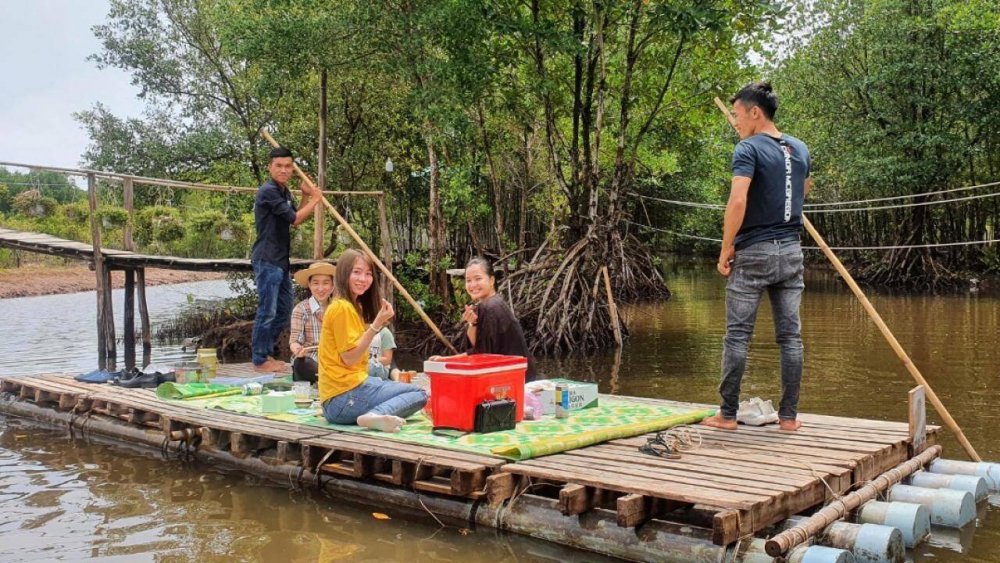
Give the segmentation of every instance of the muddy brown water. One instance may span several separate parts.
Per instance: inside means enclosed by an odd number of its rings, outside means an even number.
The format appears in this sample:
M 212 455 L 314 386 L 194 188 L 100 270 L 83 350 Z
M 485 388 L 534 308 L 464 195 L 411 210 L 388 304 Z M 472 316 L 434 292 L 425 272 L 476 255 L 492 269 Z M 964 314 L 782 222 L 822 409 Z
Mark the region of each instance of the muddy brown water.
M 488 529 L 439 528 L 433 520 L 398 514 L 390 507 L 349 506 L 314 491 L 295 490 L 221 467 L 163 457 L 159 452 L 105 441 L 76 437 L 20 419 L 0 416 L 0 561 L 98 558 L 115 561 L 406 561 L 601 561 L 600 557 L 517 536 L 499 535 Z M 633 334 L 623 353 L 539 363 L 543 373 L 599 382 L 602 392 L 715 403 L 724 313 L 722 280 L 709 269 L 681 267 L 667 273 L 674 298 L 665 304 L 632 306 L 625 313 Z M 1000 350 L 1000 299 L 984 296 L 871 296 L 872 300 L 984 459 L 1000 461 Z M 802 311 L 806 358 L 801 411 L 888 420 L 906 420 L 906 393 L 914 384 L 854 298 L 837 281 L 822 275 L 809 278 Z M 0 373 L 83 371 L 93 362 L 93 294 L 77 294 L 1 301 Z M 933 541 L 908 554 L 915 561 L 1000 561 L 1000 499 L 995 495 L 980 508 L 977 523 L 962 530 L 935 529 Z M 744 386 L 744 395 L 778 399 L 777 352 L 767 306 L 761 312 Z M 224 282 L 201 283 L 149 288 L 152 321 L 165 320 L 188 301 L 188 294 L 202 298 L 227 294 Z M 154 348 L 154 361 L 192 358 L 175 344 Z M 942 440 L 947 458 L 965 459 L 959 445 L 946 430 Z M 52 331 L 72 335 L 72 343 L 53 344 Z M 390 520 L 377 519 L 375 512 L 386 513 Z M 929 411 L 930 423 L 939 418 Z

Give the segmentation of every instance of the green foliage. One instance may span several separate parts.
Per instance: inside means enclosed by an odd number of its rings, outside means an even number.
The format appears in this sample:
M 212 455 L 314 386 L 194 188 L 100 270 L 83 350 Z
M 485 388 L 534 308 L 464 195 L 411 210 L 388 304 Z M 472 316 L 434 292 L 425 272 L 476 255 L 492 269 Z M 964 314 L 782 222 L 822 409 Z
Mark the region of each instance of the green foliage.
M 185 232 L 185 228 L 179 213 L 175 208 L 163 206 L 154 206 L 142 210 L 137 215 L 134 236 L 142 244 L 148 244 L 152 242 L 168 243 L 182 238 Z
M 97 215 L 101 222 L 103 228 L 123 228 L 128 222 L 128 212 L 123 208 L 104 205 L 97 208 Z
M 58 204 L 53 198 L 43 196 L 40 191 L 34 189 L 19 193 L 13 200 L 13 206 L 14 210 L 21 214 L 38 218 L 46 217 L 52 215 Z

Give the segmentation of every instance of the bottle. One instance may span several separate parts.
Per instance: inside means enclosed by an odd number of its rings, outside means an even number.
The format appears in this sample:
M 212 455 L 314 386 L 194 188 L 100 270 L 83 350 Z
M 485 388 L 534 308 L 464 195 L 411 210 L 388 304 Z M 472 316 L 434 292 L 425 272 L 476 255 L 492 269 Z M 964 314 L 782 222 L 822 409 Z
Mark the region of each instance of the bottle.
M 555 418 L 560 419 L 569 417 L 569 393 L 568 384 L 564 383 L 557 383 L 555 387 L 554 400 L 555 398 Z

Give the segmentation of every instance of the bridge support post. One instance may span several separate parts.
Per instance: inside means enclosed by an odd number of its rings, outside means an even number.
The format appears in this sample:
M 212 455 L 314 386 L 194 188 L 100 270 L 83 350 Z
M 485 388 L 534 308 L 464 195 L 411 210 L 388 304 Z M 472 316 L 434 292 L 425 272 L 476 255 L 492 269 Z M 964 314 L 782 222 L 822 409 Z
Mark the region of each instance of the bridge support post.
M 123 339 L 124 351 L 124 361 L 126 370 L 136 367 L 135 334 L 135 321 L 134 317 L 135 297 L 135 270 L 132 268 L 126 268 L 125 273 L 124 304 L 123 321 L 124 341 Z
M 107 339 L 105 314 L 106 308 L 104 303 L 106 295 L 104 290 L 107 279 L 101 245 L 101 233 L 98 225 L 97 206 L 98 188 L 95 173 L 88 173 L 87 177 L 91 232 L 93 252 L 93 262 L 96 280 L 96 293 L 98 356 L 98 365 L 100 369 L 107 369 Z M 112 333 L 111 338 L 115 338 Z
M 137 268 L 138 304 L 139 308 L 142 338 L 142 366 L 145 367 L 151 362 L 151 336 L 150 323 L 146 299 L 145 288 L 145 268 Z

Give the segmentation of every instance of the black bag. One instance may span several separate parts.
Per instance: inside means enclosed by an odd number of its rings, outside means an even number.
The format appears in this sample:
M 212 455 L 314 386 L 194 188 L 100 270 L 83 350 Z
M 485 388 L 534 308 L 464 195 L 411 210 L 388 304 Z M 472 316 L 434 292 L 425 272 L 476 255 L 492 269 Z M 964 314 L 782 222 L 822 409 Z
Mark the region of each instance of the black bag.
M 516 402 L 510 399 L 502 399 L 500 400 L 484 401 L 476 406 L 474 422 L 474 432 L 481 433 L 486 433 L 514 429 L 516 425 Z

